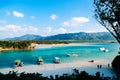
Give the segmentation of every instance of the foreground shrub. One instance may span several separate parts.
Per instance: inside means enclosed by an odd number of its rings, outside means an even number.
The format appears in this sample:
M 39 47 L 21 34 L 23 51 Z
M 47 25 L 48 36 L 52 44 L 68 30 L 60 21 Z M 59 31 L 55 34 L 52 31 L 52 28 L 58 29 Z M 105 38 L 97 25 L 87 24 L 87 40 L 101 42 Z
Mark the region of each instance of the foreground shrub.
M 106 77 L 102 77 L 100 76 L 100 72 L 97 72 L 96 75 L 91 75 L 88 73 L 84 71 L 79 72 L 77 69 L 74 69 L 72 74 L 67 74 L 59 75 L 51 76 L 53 75 L 49 76 L 46 77 L 41 74 L 37 73 L 28 73 L 22 72 L 24 73 L 19 73 L 12 71 L 14 72 L 10 71 L 8 74 L 4 74 L 0 73 L 0 80 L 119 80 L 116 78 Z

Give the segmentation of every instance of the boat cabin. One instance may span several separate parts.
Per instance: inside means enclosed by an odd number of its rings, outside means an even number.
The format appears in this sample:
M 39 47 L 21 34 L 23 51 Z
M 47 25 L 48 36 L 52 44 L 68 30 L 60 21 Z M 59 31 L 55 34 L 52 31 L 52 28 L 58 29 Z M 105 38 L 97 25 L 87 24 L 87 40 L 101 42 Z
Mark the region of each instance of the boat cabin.
M 54 63 L 58 64 L 61 63 L 61 62 L 60 58 L 56 57 L 54 57 Z
M 43 65 L 43 60 L 41 56 L 39 56 L 38 59 L 38 65 Z
M 14 62 L 14 66 L 17 67 L 22 67 L 23 65 L 23 63 L 20 59 L 16 59 Z

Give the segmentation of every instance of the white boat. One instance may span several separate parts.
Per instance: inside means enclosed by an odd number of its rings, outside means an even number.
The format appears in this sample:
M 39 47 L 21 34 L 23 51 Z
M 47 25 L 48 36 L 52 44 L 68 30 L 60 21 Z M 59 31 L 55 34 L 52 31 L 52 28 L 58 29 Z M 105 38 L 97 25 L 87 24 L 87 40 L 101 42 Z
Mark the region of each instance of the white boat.
M 19 59 L 17 59 L 14 61 L 14 65 L 15 69 L 17 67 L 22 67 L 23 66 L 23 62 Z
M 73 53 L 71 54 L 67 54 L 68 57 L 72 56 L 77 57 L 79 55 L 74 53 Z
M 110 50 L 106 49 L 105 48 L 104 52 L 108 52 Z
M 43 60 L 41 56 L 39 56 L 38 59 L 38 65 L 43 65 Z
M 106 49 L 103 47 L 102 47 L 98 50 L 103 51 Z
M 70 54 L 65 55 L 68 57 L 69 57 L 72 55 Z
M 61 62 L 60 58 L 56 57 L 54 57 L 54 63 L 58 63 L 57 64 L 61 63 Z
M 101 50 L 99 51 L 108 52 L 109 50 L 103 47 L 99 49 Z

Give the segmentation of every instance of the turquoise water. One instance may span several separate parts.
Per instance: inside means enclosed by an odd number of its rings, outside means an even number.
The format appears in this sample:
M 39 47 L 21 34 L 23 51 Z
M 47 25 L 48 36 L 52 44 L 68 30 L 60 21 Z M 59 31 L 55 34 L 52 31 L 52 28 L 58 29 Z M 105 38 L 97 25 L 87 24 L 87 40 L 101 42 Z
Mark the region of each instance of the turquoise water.
M 90 43 L 84 44 L 83 42 L 83 44 L 71 46 L 62 46 L 58 47 L 46 48 L 37 48 L 34 50 L 24 50 L 8 51 L 0 52 L 0 68 L 4 68 L 13 67 L 13 63 L 15 59 L 21 59 L 24 63 L 24 65 L 28 65 L 35 64 L 36 66 L 37 62 L 37 58 L 38 56 L 42 56 L 44 60 L 45 65 L 46 64 L 51 63 L 53 63 L 54 56 L 55 58 L 56 56 L 60 58 L 62 62 L 66 62 L 77 61 L 82 60 L 101 59 L 105 59 L 107 61 L 112 61 L 117 54 L 119 48 L 119 44 L 115 43 Z M 67 54 L 70 53 L 75 53 L 79 55 L 78 57 L 66 57 L 66 53 Z M 110 52 L 106 52 L 106 53 L 99 50 L 100 47 L 104 47 L 108 49 L 109 51 Z

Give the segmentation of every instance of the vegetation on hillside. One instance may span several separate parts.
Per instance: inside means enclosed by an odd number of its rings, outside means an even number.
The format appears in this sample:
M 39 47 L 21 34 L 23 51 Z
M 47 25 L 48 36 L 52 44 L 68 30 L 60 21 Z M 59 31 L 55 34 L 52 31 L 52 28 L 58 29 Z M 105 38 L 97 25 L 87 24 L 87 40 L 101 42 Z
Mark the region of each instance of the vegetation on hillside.
M 7 48 L 14 48 L 23 49 L 28 48 L 29 45 L 30 47 L 31 42 L 29 41 L 0 41 L 0 47 L 4 48 L 2 49 Z
M 43 37 L 43 36 L 29 34 L 18 37 L 12 38 L 8 38 L 4 40 L 85 40 L 86 41 L 91 40 L 95 41 L 110 40 L 115 40 L 113 36 L 109 35 L 111 34 L 107 32 L 102 32 L 90 33 L 81 32 L 77 33 L 68 33 L 55 35 Z
M 49 41 L 41 40 L 42 41 L 36 40 L 37 41 L 33 40 L 26 40 L 22 41 L 0 41 L 0 47 L 4 49 L 6 48 L 17 49 L 29 49 L 32 43 L 41 44 L 68 44 L 68 42 L 66 41 L 51 41 L 47 40 Z M 34 47 L 33 46 L 33 48 L 34 48 Z
M 31 42 L 39 44 L 66 44 L 70 43 L 70 41 L 66 41 L 54 40 L 33 40 L 29 41 Z

